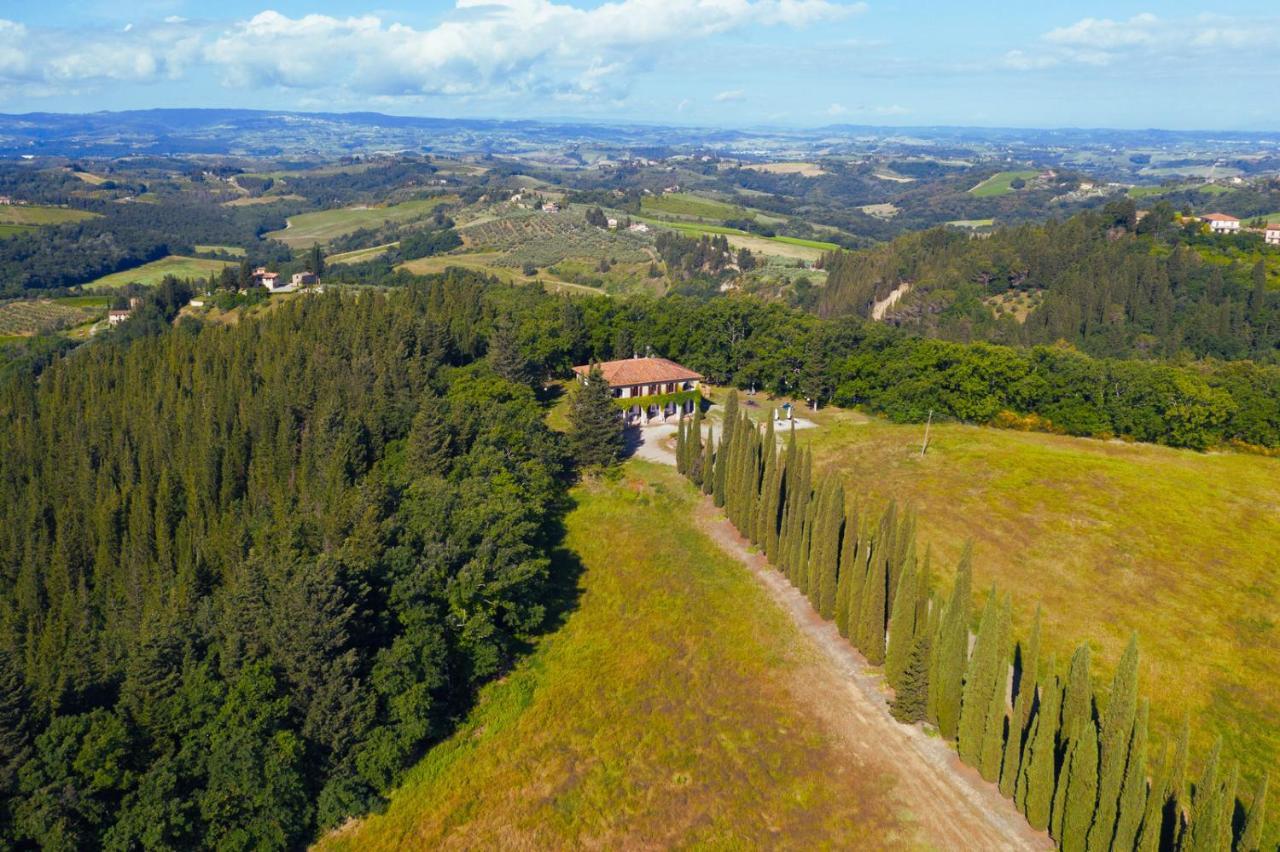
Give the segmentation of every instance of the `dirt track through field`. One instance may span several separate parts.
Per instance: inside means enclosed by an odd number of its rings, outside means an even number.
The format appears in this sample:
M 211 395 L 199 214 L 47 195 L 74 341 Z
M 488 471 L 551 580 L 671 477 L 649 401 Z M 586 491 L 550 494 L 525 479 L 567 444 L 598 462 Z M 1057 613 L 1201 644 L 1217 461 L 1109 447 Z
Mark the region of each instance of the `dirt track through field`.
M 879 676 L 829 622 L 821 620 L 804 597 L 749 544 L 707 498 L 698 506 L 697 523 L 722 549 L 749 568 L 773 600 L 789 615 L 813 650 L 812 663 L 799 669 L 792 689 L 827 724 L 829 734 L 843 741 L 869 771 L 895 779 L 894 793 L 912 813 L 921 834 L 936 848 L 950 850 L 1046 850 L 1055 848 L 1047 835 L 1034 831 L 1010 801 L 1002 797 L 995 785 L 985 782 L 976 771 L 962 764 L 953 750 L 940 739 L 928 736 L 919 726 L 903 726 L 889 715 Z

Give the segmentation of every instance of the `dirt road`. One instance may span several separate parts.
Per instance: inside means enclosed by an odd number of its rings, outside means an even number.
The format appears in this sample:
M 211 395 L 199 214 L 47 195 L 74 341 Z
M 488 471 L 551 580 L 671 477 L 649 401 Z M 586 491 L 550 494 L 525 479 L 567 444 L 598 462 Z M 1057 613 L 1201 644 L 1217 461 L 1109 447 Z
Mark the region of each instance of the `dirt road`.
M 793 687 L 797 696 L 812 706 L 828 727 L 830 734 L 844 741 L 869 771 L 894 779 L 894 790 L 916 819 L 921 834 L 940 850 L 1053 850 L 1051 838 L 1032 829 L 1010 801 L 1002 797 L 995 785 L 985 782 L 976 771 L 962 764 L 953 750 L 940 739 L 928 736 L 919 726 L 903 726 L 889 715 L 880 675 L 841 637 L 833 624 L 822 620 L 798 591 L 744 540 L 708 499 L 699 505 L 697 524 L 727 552 L 749 568 L 772 598 L 786 611 L 813 648 L 812 663 L 799 670 Z

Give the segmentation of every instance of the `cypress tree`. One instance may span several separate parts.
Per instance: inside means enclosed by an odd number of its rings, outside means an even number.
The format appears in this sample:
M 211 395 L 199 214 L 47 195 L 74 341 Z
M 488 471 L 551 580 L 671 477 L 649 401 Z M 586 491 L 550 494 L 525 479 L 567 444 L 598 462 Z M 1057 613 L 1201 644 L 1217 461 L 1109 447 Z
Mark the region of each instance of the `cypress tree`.
M 1140 852 L 1159 852 L 1164 834 L 1166 807 L 1171 802 L 1170 769 L 1170 761 L 1167 748 L 1147 795 L 1145 810 L 1134 848 Z
M 770 507 L 773 503 L 776 485 L 774 478 L 777 466 L 777 455 L 773 421 L 771 417 L 766 426 L 761 448 L 761 459 L 762 465 L 760 491 L 753 512 L 752 520 L 753 530 L 751 538 L 766 554 L 769 559 L 767 545 L 769 533 L 769 524 L 768 520 Z
M 623 427 L 621 413 L 614 403 L 611 391 L 598 366 L 593 365 L 584 384 L 578 387 L 570 398 L 568 416 L 570 423 L 569 442 L 579 463 L 587 467 L 607 467 L 617 463 L 623 447 Z
M 855 644 L 867 660 L 874 665 L 883 664 L 885 657 L 885 626 L 887 595 L 886 556 L 877 541 L 871 554 L 861 593 L 860 608 Z
M 1037 607 L 1029 640 L 1025 649 L 1019 648 L 1017 679 L 1015 685 L 1016 697 L 1001 767 L 1000 784 L 1001 793 L 1010 799 L 1014 797 L 1016 784 L 1026 743 L 1032 707 L 1035 698 L 1038 675 L 1038 659 L 1040 639 L 1041 609 Z
M 851 635 L 852 627 L 856 620 L 852 614 L 858 611 L 858 600 L 863 578 L 863 572 L 859 549 L 859 515 L 855 505 L 846 518 L 841 543 L 837 589 L 836 624 L 841 635 L 848 639 Z
M 977 767 L 981 747 L 996 663 L 995 657 L 998 604 L 994 587 L 989 591 L 972 651 L 967 662 L 964 675 L 957 741 L 957 749 L 960 757 L 966 764 Z
M 950 741 L 956 738 L 959 725 L 964 674 L 968 658 L 968 636 L 971 572 L 971 547 L 967 543 L 958 568 L 950 600 L 942 616 L 937 647 L 934 656 L 934 670 L 930 675 L 932 712 L 942 736 Z
M 686 439 L 689 444 L 687 455 L 688 474 L 695 484 L 702 485 L 702 469 L 703 455 L 701 425 L 702 417 L 701 400 L 699 399 L 695 405 L 691 423 L 686 435 Z
M 1024 769 L 1019 778 L 1019 798 L 1023 811 L 1032 827 L 1042 831 L 1049 827 L 1055 790 L 1057 766 L 1056 743 L 1062 696 L 1058 677 L 1051 675 L 1045 685 L 1032 726 L 1032 732 L 1028 742 L 1028 752 L 1024 762 Z
M 1061 729 L 1068 739 L 1077 726 L 1084 721 L 1093 722 L 1093 693 L 1089 670 L 1090 652 L 1088 644 L 1082 644 L 1077 649 L 1072 658 L 1065 687 Z
M 901 688 L 909 657 L 916 643 L 919 586 L 914 557 L 910 557 L 901 572 L 889 622 L 889 635 L 885 666 L 886 681 L 896 690 Z
M 722 436 L 715 455 L 715 463 L 712 490 L 713 500 L 715 507 L 724 507 L 726 499 L 728 471 L 732 457 L 732 431 L 734 424 L 726 408 L 725 418 L 722 427 Z M 736 403 L 736 392 L 732 392 L 730 399 Z
M 714 427 L 709 426 L 706 441 L 704 445 L 701 468 L 701 489 L 704 495 L 712 495 L 714 479 Z
M 1078 723 L 1073 733 L 1067 767 L 1065 784 L 1060 784 L 1060 789 L 1066 793 L 1060 833 L 1056 838 L 1063 852 L 1084 852 L 1087 848 L 1087 838 L 1097 806 L 1098 768 L 1098 749 L 1097 728 L 1091 718 Z
M 911 648 L 890 708 L 892 715 L 901 722 L 909 724 L 924 720 L 927 708 L 929 663 L 932 639 L 931 632 L 922 629 L 914 638 Z
M 796 491 L 789 537 L 789 552 L 787 558 L 787 574 L 793 585 L 798 585 L 798 576 L 807 569 L 809 525 L 812 518 L 812 465 L 809 450 L 800 452 L 799 470 L 796 482 Z
M 987 781 L 998 782 L 1007 734 L 1008 680 L 1010 663 L 1009 648 L 1009 636 L 1011 629 L 1011 602 L 1007 594 L 999 613 L 996 636 L 995 669 L 984 727 L 983 737 L 978 766 L 980 772 Z
M 833 483 L 825 509 L 826 519 L 822 529 L 823 539 L 818 574 L 818 610 L 823 619 L 832 620 L 836 613 L 840 541 L 845 520 L 844 515 L 845 496 L 842 484 L 833 476 Z
M 1098 810 L 1089 839 L 1090 849 L 1109 849 L 1114 834 L 1119 805 L 1119 798 L 1128 762 L 1136 715 L 1138 698 L 1138 649 L 1136 633 L 1127 645 L 1114 676 L 1109 700 L 1101 723 Z
M 777 565 L 779 546 L 779 540 L 784 493 L 784 484 L 785 475 L 783 457 L 775 446 L 768 450 L 773 459 L 772 473 L 764 505 L 763 518 L 763 535 L 762 546 L 770 563 Z
M 1254 852 L 1261 849 L 1262 843 L 1262 833 L 1264 828 L 1269 776 L 1264 774 L 1247 814 L 1244 828 L 1241 837 L 1239 848 L 1243 852 Z
M 1195 788 L 1192 799 L 1192 813 L 1182 848 L 1194 852 L 1218 852 L 1220 842 L 1221 826 L 1220 820 L 1221 812 L 1220 800 L 1222 793 L 1218 778 L 1218 767 L 1221 749 L 1221 737 L 1215 743 L 1206 762 L 1200 779 Z
M 1149 703 L 1144 697 L 1135 719 L 1128 761 L 1119 798 L 1119 805 L 1115 831 L 1110 847 L 1117 849 L 1135 849 L 1138 832 L 1147 808 L 1147 763 Z
M 682 418 L 678 424 L 676 439 L 676 462 L 677 472 L 683 475 L 687 473 L 687 466 L 686 459 L 687 455 L 686 428 L 684 420 Z

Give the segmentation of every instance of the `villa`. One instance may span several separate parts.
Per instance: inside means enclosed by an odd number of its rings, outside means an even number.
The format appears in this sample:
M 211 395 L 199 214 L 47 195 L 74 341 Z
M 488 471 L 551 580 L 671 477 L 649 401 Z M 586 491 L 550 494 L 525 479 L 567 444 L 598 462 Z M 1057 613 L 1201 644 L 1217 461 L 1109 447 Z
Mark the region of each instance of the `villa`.
M 649 425 L 666 422 L 693 413 L 700 398 L 699 385 L 704 376 L 692 370 L 665 358 L 638 357 L 589 365 L 574 366 L 574 370 L 580 381 L 585 382 L 593 366 L 598 366 L 616 400 L 635 400 L 630 404 L 620 402 L 627 425 Z

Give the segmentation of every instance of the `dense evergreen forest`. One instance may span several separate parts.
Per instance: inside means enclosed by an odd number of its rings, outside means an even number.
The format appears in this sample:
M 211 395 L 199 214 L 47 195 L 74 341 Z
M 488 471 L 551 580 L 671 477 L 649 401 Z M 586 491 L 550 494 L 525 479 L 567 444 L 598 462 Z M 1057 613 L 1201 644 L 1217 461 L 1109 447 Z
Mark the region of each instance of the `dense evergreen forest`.
M 966 550 L 949 595 L 933 589 L 929 551 L 918 551 L 914 516 L 891 505 L 877 520 L 848 503 L 838 474 L 816 475 L 808 451 L 799 452 L 793 437 L 780 452 L 771 420 L 762 432 L 746 415 L 739 415 L 736 394 L 729 395 L 719 442 L 702 432 L 698 415 L 678 433 L 677 468 L 723 508 L 729 519 L 849 642 L 873 665 L 881 666 L 894 694 L 890 710 L 904 724 L 928 720 L 969 765 L 1016 803 L 1034 829 L 1048 831 L 1060 849 L 1082 852 L 1098 850 L 1185 850 L 1189 852 L 1254 852 L 1264 847 L 1268 776 L 1243 782 L 1238 765 L 1221 758 L 1221 739 L 1195 770 L 1185 722 L 1174 743 L 1155 742 L 1148 729 L 1148 703 L 1139 690 L 1137 636 L 1127 646 L 1109 689 L 1100 695 L 1090 675 L 1090 647 L 1082 643 L 1062 677 L 1053 658 L 1042 662 L 1039 612 L 1027 641 L 1014 644 L 1011 634 L 1011 600 L 991 588 L 973 638 L 970 557 Z
M 862 253 L 836 253 L 824 259 L 829 281 L 819 297 L 818 311 L 827 317 L 851 313 L 869 317 L 872 303 L 906 282 L 912 289 L 890 314 L 892 321 L 924 334 L 960 341 L 981 340 L 1014 344 L 1047 344 L 1062 340 L 1100 357 L 1173 357 L 1185 351 L 1199 357 L 1280 362 L 1280 292 L 1269 286 L 1266 257 L 1274 258 L 1275 249 L 1264 246 L 1260 234 L 1206 236 L 1200 223 L 1178 224 L 1171 206 L 1160 202 L 1139 222 L 1132 200 L 1060 221 L 1001 229 L 982 240 L 951 228 L 914 233 Z M 993 314 L 991 299 L 1020 293 L 1034 298 L 1034 305 L 1022 320 L 1012 313 Z
M 492 313 L 477 282 L 449 276 L 386 296 L 371 291 L 294 300 L 259 320 L 224 328 L 194 324 L 95 342 L 45 364 L 37 382 L 31 361 L 12 362 L 0 382 L 0 652 L 0 846 L 35 844 L 44 848 L 276 848 L 301 845 L 320 829 L 372 807 L 424 745 L 443 734 L 479 684 L 501 671 L 545 621 L 555 597 L 549 559 L 564 498 L 564 453 L 530 387 L 497 376 L 482 356 Z

